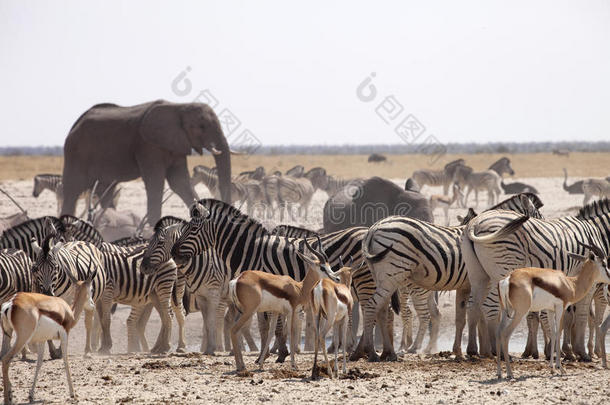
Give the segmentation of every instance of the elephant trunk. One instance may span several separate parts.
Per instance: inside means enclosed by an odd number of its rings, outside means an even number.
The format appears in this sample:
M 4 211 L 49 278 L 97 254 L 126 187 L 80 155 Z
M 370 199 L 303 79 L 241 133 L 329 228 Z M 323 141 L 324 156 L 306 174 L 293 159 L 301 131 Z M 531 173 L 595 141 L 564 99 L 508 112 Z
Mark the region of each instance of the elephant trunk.
M 218 170 L 219 188 L 222 201 L 231 204 L 231 159 L 229 146 L 224 136 L 220 136 L 221 140 L 216 144 L 216 148 L 223 152 L 214 156 L 216 166 Z

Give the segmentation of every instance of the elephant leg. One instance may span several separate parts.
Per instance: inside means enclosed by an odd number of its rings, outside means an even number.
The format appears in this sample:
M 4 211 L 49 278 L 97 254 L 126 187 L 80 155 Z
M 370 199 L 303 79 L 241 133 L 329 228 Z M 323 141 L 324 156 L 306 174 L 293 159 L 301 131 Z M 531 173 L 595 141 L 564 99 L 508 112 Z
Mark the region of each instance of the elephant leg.
M 147 195 L 147 203 L 148 223 L 153 227 L 161 216 L 161 205 L 164 183 L 164 172 L 151 164 L 152 167 L 145 167 L 141 168 L 142 178 L 144 182 Z
M 76 204 L 81 193 L 91 186 L 87 184 L 88 180 L 87 178 L 83 177 L 82 172 L 84 168 L 79 168 L 68 166 L 69 164 L 66 160 L 64 171 L 62 197 L 62 203 L 61 214 L 75 215 L 76 209 Z
M 183 201 L 188 208 L 196 198 L 196 195 L 190 182 L 190 178 L 185 158 L 170 168 L 169 169 L 166 176 L 169 186 Z

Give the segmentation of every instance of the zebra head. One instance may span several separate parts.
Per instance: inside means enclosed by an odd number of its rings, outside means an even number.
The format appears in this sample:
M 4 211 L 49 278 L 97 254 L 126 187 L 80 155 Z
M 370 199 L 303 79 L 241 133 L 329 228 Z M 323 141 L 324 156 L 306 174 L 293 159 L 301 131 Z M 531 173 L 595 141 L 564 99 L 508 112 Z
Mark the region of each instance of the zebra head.
M 190 208 L 191 220 L 184 226 L 180 235 L 171 249 L 171 255 L 178 266 L 184 265 L 190 258 L 199 254 L 209 249 L 212 241 L 212 236 L 210 231 L 211 213 L 201 202 L 195 201 Z
M 54 296 L 55 288 L 59 271 L 59 265 L 56 253 L 62 247 L 63 243 L 59 242 L 55 243 L 56 234 L 51 234 L 46 236 L 42 243 L 42 248 L 36 242 L 32 240 L 32 246 L 36 255 L 35 259 L 32 266 L 32 274 L 33 278 L 32 283 L 33 291 L 47 295 Z
M 177 220 L 180 221 L 168 225 L 164 225 L 165 218 L 161 218 L 155 227 L 155 231 L 149 242 L 144 254 L 140 269 L 143 274 L 150 275 L 159 265 L 172 259 L 172 249 L 182 233 L 188 225 L 187 221 Z

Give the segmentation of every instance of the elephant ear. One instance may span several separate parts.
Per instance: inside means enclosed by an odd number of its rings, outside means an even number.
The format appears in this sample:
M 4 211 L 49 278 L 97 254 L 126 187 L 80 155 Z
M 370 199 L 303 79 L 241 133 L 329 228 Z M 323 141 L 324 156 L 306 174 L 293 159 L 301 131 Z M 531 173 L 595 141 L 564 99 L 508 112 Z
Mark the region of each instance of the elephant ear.
M 178 154 L 187 155 L 191 153 L 191 144 L 187 134 L 182 125 L 182 121 L 179 106 L 168 104 L 158 104 L 153 106 L 145 113 L 140 126 L 140 133 L 144 140 L 158 146 Z

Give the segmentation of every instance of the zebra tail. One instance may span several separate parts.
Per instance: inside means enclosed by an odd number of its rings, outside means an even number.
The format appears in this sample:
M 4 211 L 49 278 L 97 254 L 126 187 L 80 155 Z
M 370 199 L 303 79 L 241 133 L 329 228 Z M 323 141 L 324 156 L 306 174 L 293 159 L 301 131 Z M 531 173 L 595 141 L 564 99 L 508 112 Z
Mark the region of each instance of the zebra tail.
M 391 306 L 396 315 L 399 315 L 400 313 L 400 300 L 398 290 L 397 290 L 392 294 L 391 299 Z
M 513 233 L 519 229 L 530 217 L 526 215 L 523 215 L 513 220 L 495 232 L 491 234 L 483 236 L 478 236 L 474 233 L 476 232 L 475 226 L 470 227 L 468 236 L 472 242 L 483 243 L 489 243 L 494 242 Z
M 189 289 L 190 288 L 185 288 L 184 294 L 182 298 L 183 306 L 183 307 L 187 316 L 190 312 L 191 314 L 191 309 L 192 309 L 190 304 L 191 296 Z
M 386 245 L 383 243 L 379 241 L 376 242 L 385 248 L 383 251 L 382 251 L 376 254 L 372 255 L 363 249 L 363 253 L 367 261 L 371 262 L 372 263 L 377 263 L 384 259 L 387 254 L 391 251 L 395 253 L 397 253 L 395 249 L 393 249 L 393 245 Z

